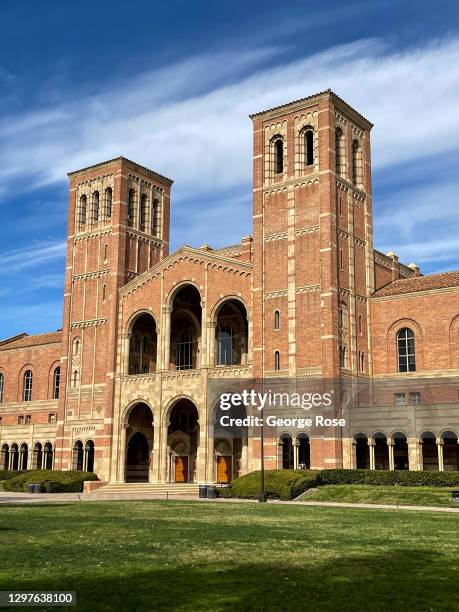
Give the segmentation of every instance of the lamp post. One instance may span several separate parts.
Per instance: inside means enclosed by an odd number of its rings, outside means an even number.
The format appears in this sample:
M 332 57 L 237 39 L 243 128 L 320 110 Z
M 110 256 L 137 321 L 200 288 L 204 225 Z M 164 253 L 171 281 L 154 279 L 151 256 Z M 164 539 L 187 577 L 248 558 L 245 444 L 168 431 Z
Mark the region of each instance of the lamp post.
M 260 490 L 259 503 L 266 503 L 265 489 L 264 472 L 264 407 L 262 404 L 260 414 L 261 418 L 260 443 L 261 463 L 260 468 L 261 466 L 260 477 Z

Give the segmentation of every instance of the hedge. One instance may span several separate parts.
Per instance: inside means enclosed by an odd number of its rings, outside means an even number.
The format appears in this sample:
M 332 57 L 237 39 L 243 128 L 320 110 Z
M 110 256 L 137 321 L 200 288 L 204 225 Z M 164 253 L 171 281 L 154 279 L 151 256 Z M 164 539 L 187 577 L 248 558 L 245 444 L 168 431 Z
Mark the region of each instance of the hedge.
M 377 470 L 347 469 L 331 469 L 320 471 L 318 475 L 319 485 L 353 484 L 384 485 L 417 486 L 444 487 L 459 486 L 459 471 L 437 472 L 439 471 Z
M 41 492 L 50 492 L 54 493 L 61 492 L 82 492 L 83 488 L 83 482 L 98 480 L 97 475 L 91 472 L 85 472 L 77 470 L 70 471 L 36 470 L 31 470 L 3 482 L 3 487 L 5 491 L 27 492 L 29 483 L 35 483 L 40 484 Z
M 268 498 L 274 499 L 287 500 L 292 499 L 298 496 L 309 488 L 316 486 L 317 482 L 317 472 L 302 470 L 265 470 L 265 492 Z M 245 475 L 232 482 L 223 492 L 226 497 L 233 497 L 255 499 L 259 497 L 260 493 L 260 471 L 256 471 Z
M 0 481 L 8 480 L 24 473 L 25 473 L 25 470 L 0 470 Z

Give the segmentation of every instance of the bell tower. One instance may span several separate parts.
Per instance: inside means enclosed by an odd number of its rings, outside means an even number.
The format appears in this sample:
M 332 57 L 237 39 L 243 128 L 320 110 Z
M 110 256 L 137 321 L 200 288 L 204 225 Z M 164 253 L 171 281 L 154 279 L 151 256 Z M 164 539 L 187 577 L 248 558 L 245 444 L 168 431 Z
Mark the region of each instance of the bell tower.
M 170 190 L 173 181 L 122 157 L 69 173 L 70 189 L 63 336 L 62 389 L 59 402 L 58 437 L 56 445 L 56 460 L 63 469 L 71 468 L 73 445 L 82 428 L 92 428 L 99 464 L 104 463 L 104 472 L 108 474 L 111 439 L 118 310 L 118 291 L 123 285 L 167 256 L 169 251 Z
M 370 123 L 331 91 L 327 91 L 304 99 L 252 115 L 254 146 L 253 160 L 254 310 L 254 377 L 259 378 L 278 376 L 291 379 L 309 377 L 336 380 L 340 377 L 368 373 L 368 296 L 373 292 L 373 257 L 370 158 Z M 340 444 L 330 439 L 331 448 L 316 449 L 315 456 L 334 457 L 325 467 L 341 465 Z

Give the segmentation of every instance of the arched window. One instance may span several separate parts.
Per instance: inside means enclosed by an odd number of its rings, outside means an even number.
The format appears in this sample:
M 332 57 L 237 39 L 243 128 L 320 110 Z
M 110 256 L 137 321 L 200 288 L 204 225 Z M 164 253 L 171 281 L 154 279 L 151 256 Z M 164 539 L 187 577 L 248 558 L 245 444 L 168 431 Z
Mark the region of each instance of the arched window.
M 344 332 L 348 331 L 349 324 L 348 311 L 346 304 L 342 303 L 339 304 L 338 313 L 338 320 L 339 330 L 340 332 Z
M 274 330 L 276 331 L 280 330 L 280 311 L 278 310 L 277 309 L 274 313 Z
M 99 191 L 95 191 L 93 195 L 92 214 L 92 222 L 93 224 L 98 223 L 99 219 L 100 206 L 99 197 Z
M 28 466 L 28 446 L 26 443 L 22 443 L 20 447 L 19 454 L 19 469 L 22 470 L 26 470 Z
M 177 370 L 192 369 L 193 367 L 193 345 L 194 343 L 193 332 L 191 328 L 182 331 L 177 338 L 176 349 L 176 366 Z
M 234 352 L 234 339 L 233 328 L 228 325 L 220 325 L 217 332 L 217 365 L 235 365 Z
M 314 134 L 312 129 L 307 129 L 304 134 L 304 155 L 305 165 L 308 166 L 313 165 L 314 161 Z
M 42 445 L 40 442 L 36 442 L 34 446 L 32 454 L 32 468 L 35 469 L 39 470 L 43 468 L 43 454 Z
M 133 227 L 134 227 L 135 223 L 135 190 L 131 188 L 128 193 L 128 199 L 127 218 L 128 226 Z
M 341 368 L 346 368 L 347 366 L 347 351 L 345 346 L 341 345 L 339 348 L 339 364 Z
M 74 370 L 72 376 L 72 387 L 75 387 L 79 385 L 79 372 L 78 370 Z
M 151 230 L 154 236 L 159 236 L 159 200 L 157 199 L 153 199 L 152 203 L 151 212 Z
M 54 371 L 53 382 L 53 399 L 57 400 L 58 398 L 59 400 L 59 393 L 60 383 L 61 371 L 60 367 L 56 367 Z
M 79 207 L 78 223 L 79 229 L 83 229 L 85 227 L 87 219 L 87 196 L 83 194 L 80 198 Z
M 352 178 L 353 184 L 359 186 L 362 182 L 362 174 L 361 151 L 361 147 L 358 141 L 354 139 L 352 149 Z
M 27 370 L 24 375 L 23 392 L 23 401 L 31 401 L 32 399 L 33 373 L 29 370 Z
M 44 469 L 48 470 L 52 470 L 53 468 L 53 447 L 51 443 L 47 442 L 44 446 L 44 450 L 43 465 Z
M 73 463 L 72 470 L 83 470 L 84 456 L 83 443 L 80 441 L 76 441 L 73 448 Z
M 2 373 L 0 373 L 0 403 L 4 402 L 3 401 L 4 383 L 4 374 Z
M 274 356 L 274 369 L 276 370 L 280 370 L 280 353 L 279 351 L 275 351 Z
M 414 332 L 408 328 L 402 328 L 397 334 L 397 344 L 398 366 L 398 372 L 411 372 L 416 371 L 415 344 Z
M 106 300 L 106 285 L 103 285 L 102 292 L 102 301 L 105 302 Z
M 80 342 L 79 338 L 75 338 L 73 341 L 73 351 L 72 351 L 74 356 L 79 355 L 80 351 Z
M 336 166 L 336 173 L 340 176 L 344 176 L 344 138 L 342 130 L 338 127 L 335 133 L 335 144 Z
M 274 163 L 275 173 L 279 174 L 284 172 L 284 144 L 282 139 L 279 138 L 274 141 Z
M 105 190 L 105 215 L 106 219 L 110 219 L 112 216 L 112 189 L 113 188 L 109 187 Z
M 142 194 L 140 202 L 140 230 L 146 232 L 148 229 L 148 199 L 146 194 Z
M 85 449 L 85 471 L 89 472 L 93 472 L 94 470 L 94 460 L 95 448 L 94 443 L 91 439 L 86 442 Z
M 105 244 L 104 247 L 104 262 L 105 264 L 108 260 L 108 244 Z
M 2 469 L 7 470 L 9 469 L 9 462 L 10 456 L 9 447 L 6 443 L 2 445 L 1 452 L 1 463 Z

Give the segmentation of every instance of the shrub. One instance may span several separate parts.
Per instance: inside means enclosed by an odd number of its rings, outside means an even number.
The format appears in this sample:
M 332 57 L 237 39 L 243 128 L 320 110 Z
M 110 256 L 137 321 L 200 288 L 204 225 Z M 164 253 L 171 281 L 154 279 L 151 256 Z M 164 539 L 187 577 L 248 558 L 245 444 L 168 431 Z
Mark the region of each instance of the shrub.
M 98 480 L 97 475 L 91 472 L 76 471 L 31 470 L 25 472 L 20 475 L 5 481 L 3 484 L 5 491 L 27 492 L 29 483 L 35 483 L 40 484 L 42 491 L 51 492 L 82 492 L 83 488 L 83 482 L 87 480 L 91 481 Z
M 8 480 L 24 473 L 26 471 L 24 470 L 0 470 L 0 481 Z
M 459 471 L 444 472 L 424 471 L 403 471 L 347 469 L 331 469 L 329 470 L 322 470 L 318 475 L 318 480 L 320 485 L 351 484 L 384 485 L 415 486 L 446 487 L 459 486 Z
M 268 498 L 275 499 L 286 500 L 293 499 L 309 488 L 316 486 L 317 482 L 317 472 L 301 470 L 280 470 L 265 470 L 265 492 Z M 227 497 L 233 497 L 255 499 L 259 497 L 260 493 L 260 471 L 256 471 L 245 475 L 234 481 L 230 484 L 223 494 Z

